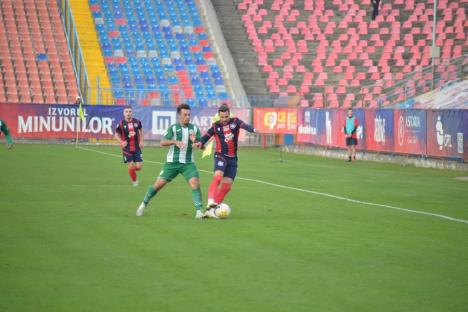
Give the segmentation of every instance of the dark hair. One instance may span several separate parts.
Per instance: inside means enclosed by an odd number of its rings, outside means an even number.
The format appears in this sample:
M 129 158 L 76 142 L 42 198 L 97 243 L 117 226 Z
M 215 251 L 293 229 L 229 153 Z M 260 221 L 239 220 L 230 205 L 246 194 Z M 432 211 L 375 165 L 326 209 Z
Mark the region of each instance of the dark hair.
M 218 109 L 218 113 L 223 112 L 230 112 L 230 110 L 228 106 L 224 104 L 222 104 Z
M 189 105 L 184 103 L 177 106 L 177 114 L 180 114 L 181 110 L 184 109 L 190 110 L 191 109 Z
M 350 107 L 346 110 L 351 111 L 354 109 Z
M 132 109 L 132 106 L 130 105 L 126 105 L 124 108 L 124 110 L 127 109 Z

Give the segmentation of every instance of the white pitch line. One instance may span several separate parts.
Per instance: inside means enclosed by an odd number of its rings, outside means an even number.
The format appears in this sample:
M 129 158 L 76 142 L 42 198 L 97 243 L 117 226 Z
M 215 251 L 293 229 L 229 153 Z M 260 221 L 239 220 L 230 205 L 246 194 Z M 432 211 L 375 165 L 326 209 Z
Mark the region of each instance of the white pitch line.
M 322 192 L 288 186 L 250 178 L 236 177 L 236 179 L 253 182 L 270 186 L 302 192 L 308 193 L 316 195 L 335 199 L 349 202 L 359 204 L 371 206 L 379 207 L 401 211 L 411 213 L 429 216 L 447 220 L 461 223 L 468 224 L 468 220 L 456 218 L 440 214 L 433 213 L 429 212 L 398 207 L 390 205 L 368 202 L 331 194 Z M 83 150 L 90 151 L 109 156 L 116 157 L 120 158 L 121 156 L 114 154 L 104 152 L 79 146 L 76 147 Z M 145 160 L 145 162 L 153 163 L 158 164 L 164 164 L 163 162 L 159 162 L 155 161 Z M 199 171 L 211 174 L 213 172 L 199 169 Z

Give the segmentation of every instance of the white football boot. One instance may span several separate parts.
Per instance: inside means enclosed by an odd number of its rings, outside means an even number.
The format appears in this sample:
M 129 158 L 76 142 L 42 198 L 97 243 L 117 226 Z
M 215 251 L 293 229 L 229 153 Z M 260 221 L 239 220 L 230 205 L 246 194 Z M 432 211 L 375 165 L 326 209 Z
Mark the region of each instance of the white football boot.
M 219 219 L 218 215 L 217 217 L 215 213 L 215 208 L 209 208 L 209 210 L 208 208 L 204 214 L 204 217 L 207 218 Z
M 204 214 L 201 210 L 197 210 L 195 215 L 195 219 L 200 219 L 204 218 Z
M 144 215 L 146 207 L 146 204 L 143 202 L 142 202 L 136 211 L 136 216 L 139 217 Z
M 207 209 L 214 208 L 218 205 L 214 202 L 214 199 L 209 198 L 208 201 L 207 205 Z

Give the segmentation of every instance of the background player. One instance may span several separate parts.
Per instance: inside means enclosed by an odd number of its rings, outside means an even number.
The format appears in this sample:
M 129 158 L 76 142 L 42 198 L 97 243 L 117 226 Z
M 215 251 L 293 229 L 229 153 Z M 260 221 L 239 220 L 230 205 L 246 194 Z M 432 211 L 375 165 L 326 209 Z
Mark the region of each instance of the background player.
M 2 120 L 0 118 L 0 133 L 2 133 L 3 132 L 5 136 L 7 144 L 6 145 L 8 149 L 11 149 L 13 145 L 13 142 L 11 137 L 10 132 L 8 128 L 6 123 Z
M 200 219 L 204 216 L 201 211 L 202 205 L 202 198 L 200 189 L 199 176 L 198 170 L 194 162 L 194 156 L 192 146 L 196 141 L 200 139 L 200 131 L 198 127 L 190 123 L 190 106 L 186 104 L 182 104 L 177 107 L 177 112 L 179 120 L 178 123 L 171 125 L 167 130 L 163 140 L 161 142 L 161 146 L 169 146 L 169 149 L 164 166 L 154 185 L 149 186 L 143 201 L 140 205 L 136 212 L 136 216 L 142 216 L 149 202 L 167 183 L 172 181 L 179 173 L 186 179 L 192 190 L 192 198 L 196 211 L 195 218 Z
M 357 136 L 357 131 L 359 124 L 357 117 L 353 115 L 353 111 L 350 107 L 347 111 L 347 115 L 346 120 L 344 127 L 344 131 L 346 138 L 346 142 L 348 153 L 348 162 L 352 162 L 351 161 L 356 159 L 355 154 L 356 154 Z
M 141 121 L 137 119 L 133 118 L 132 106 L 126 106 L 123 111 L 124 119 L 120 121 L 116 129 L 115 135 L 115 139 L 118 140 L 121 146 L 123 154 L 123 160 L 127 165 L 129 174 L 131 178 L 133 186 L 138 186 L 137 176 L 136 172 L 141 170 L 143 161 L 142 156 L 141 149 L 143 146 L 143 133 Z
M 223 201 L 225 197 L 230 190 L 237 172 L 237 153 L 239 132 L 241 128 L 249 132 L 255 132 L 254 128 L 236 117 L 230 118 L 230 110 L 228 106 L 222 105 L 218 110 L 219 120 L 212 124 L 212 126 L 202 138 L 199 143 L 195 144 L 196 147 L 203 147 L 210 138 L 214 137 L 216 144 L 216 148 L 214 158 L 214 174 L 208 192 L 208 209 L 205 215 L 209 217 L 216 218 L 213 207 L 214 208 Z

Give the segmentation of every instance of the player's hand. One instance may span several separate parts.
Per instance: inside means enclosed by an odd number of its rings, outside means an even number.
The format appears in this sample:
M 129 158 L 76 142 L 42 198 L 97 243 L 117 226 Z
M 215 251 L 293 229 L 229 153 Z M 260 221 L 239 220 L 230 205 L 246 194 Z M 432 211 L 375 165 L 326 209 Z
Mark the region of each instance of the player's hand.
M 175 144 L 177 147 L 181 149 L 185 147 L 185 143 L 180 141 L 176 141 Z
M 195 133 L 193 133 L 189 135 L 189 139 L 193 142 L 197 141 L 196 140 L 196 137 Z
M 127 146 L 127 141 L 121 141 L 121 147 L 124 148 Z
M 139 142 L 139 147 L 142 148 L 144 147 L 144 143 L 143 142 Z
M 202 142 L 197 142 L 192 144 L 192 148 L 197 148 L 201 149 L 202 144 L 200 143 Z

